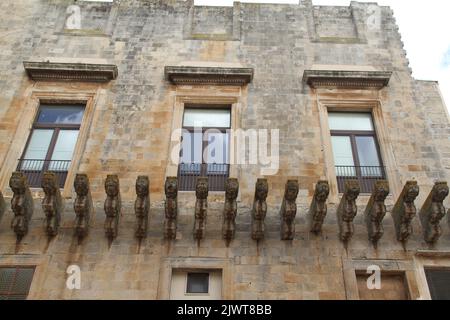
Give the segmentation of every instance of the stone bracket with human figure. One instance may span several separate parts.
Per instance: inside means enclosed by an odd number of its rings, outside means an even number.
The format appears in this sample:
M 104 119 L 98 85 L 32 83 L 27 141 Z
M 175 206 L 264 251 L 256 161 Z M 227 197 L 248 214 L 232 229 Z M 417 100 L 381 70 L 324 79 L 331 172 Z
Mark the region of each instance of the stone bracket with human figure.
M 137 197 L 135 201 L 135 213 L 137 221 L 137 225 L 135 235 L 139 239 L 146 238 L 148 229 L 148 220 L 150 208 L 149 181 L 148 176 L 139 176 L 136 181 L 136 185 L 135 186 Z
M 354 228 L 353 221 L 357 214 L 357 208 L 356 201 L 360 193 L 360 186 L 358 180 L 346 180 L 344 188 L 344 193 L 341 200 L 337 210 L 337 214 L 340 236 L 341 241 L 347 243 L 352 237 L 354 233 Z
M 104 210 L 106 215 L 105 226 L 105 233 L 107 238 L 111 241 L 117 237 L 122 207 L 121 206 L 121 200 L 119 179 L 117 175 L 108 175 L 105 181 L 105 190 L 107 197 L 104 204 Z
M 57 236 L 61 220 L 62 213 L 64 209 L 64 202 L 61 195 L 58 179 L 55 173 L 51 172 L 44 172 L 42 180 L 42 188 L 45 194 L 45 195 L 42 201 L 42 208 L 45 214 L 46 218 L 46 223 L 45 228 L 46 232 L 49 237 Z
M 253 206 L 252 211 L 252 222 L 251 226 L 252 230 L 252 239 L 256 241 L 264 240 L 265 234 L 265 220 L 267 213 L 267 205 L 266 200 L 268 193 L 268 184 L 267 179 L 258 179 L 256 183 L 255 190 L 255 194 Z
M 417 214 L 417 210 L 414 202 L 418 196 L 420 191 L 417 181 L 407 181 L 392 211 L 392 215 L 394 222 L 397 240 L 405 244 L 413 233 L 412 224 L 411 226 L 412 221 Z
M 206 229 L 206 223 L 208 208 L 208 203 L 207 201 L 209 189 L 208 188 L 208 177 L 198 177 L 196 184 L 196 193 L 195 216 L 194 229 L 193 231 L 194 239 L 199 240 L 203 239 L 205 235 Z
M 377 247 L 379 241 L 382 237 L 384 233 L 383 222 L 384 217 L 386 216 L 387 210 L 385 203 L 386 198 L 389 194 L 389 185 L 388 181 L 384 180 L 379 180 L 374 183 L 372 194 L 366 207 L 365 213 L 364 214 L 368 232 L 369 240 L 373 243 L 374 247 Z
M 236 222 L 235 221 L 237 214 L 237 199 L 239 191 L 239 181 L 234 178 L 228 178 L 225 183 L 225 200 L 223 214 L 223 220 L 222 233 L 223 239 L 229 242 L 234 239 L 235 235 Z
M 281 236 L 281 240 L 287 241 L 294 240 L 295 234 L 295 220 L 297 213 L 297 206 L 296 202 L 299 191 L 299 182 L 296 180 L 290 180 L 286 182 L 285 191 L 280 211 L 280 222 L 281 226 L 280 230 Z
M 76 198 L 74 202 L 74 210 L 76 215 L 75 226 L 75 234 L 80 241 L 88 235 L 89 229 L 94 210 L 90 188 L 89 177 L 85 174 L 76 174 L 74 182 L 74 187 L 76 194 Z
M 315 191 L 309 211 L 310 215 L 310 228 L 312 233 L 319 234 L 322 232 L 322 228 L 325 218 L 327 214 L 327 201 L 330 191 L 330 189 L 328 181 L 320 181 L 316 184 Z
M 435 245 L 441 236 L 442 234 L 442 229 L 440 225 L 441 220 L 445 217 L 446 211 L 443 202 L 449 194 L 449 188 L 446 182 L 436 182 L 420 211 L 419 214 L 423 230 L 424 240 L 430 245 Z
M 166 197 L 165 206 L 165 214 L 164 231 L 164 235 L 165 239 L 172 240 L 176 240 L 177 230 L 178 204 L 178 181 L 177 177 L 167 177 L 165 184 L 165 193 Z
M 27 180 L 25 174 L 20 172 L 13 172 L 9 182 L 9 186 L 13 192 L 13 197 L 11 201 L 11 208 L 14 214 L 11 226 L 15 233 L 19 242 L 28 232 L 30 222 L 33 214 L 34 208 L 34 203 Z

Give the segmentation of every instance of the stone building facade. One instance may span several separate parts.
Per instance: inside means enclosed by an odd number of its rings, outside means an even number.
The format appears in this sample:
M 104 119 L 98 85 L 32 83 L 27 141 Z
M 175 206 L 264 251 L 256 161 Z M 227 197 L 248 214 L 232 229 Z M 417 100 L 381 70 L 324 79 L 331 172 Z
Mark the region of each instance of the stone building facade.
M 450 121 L 437 82 L 414 80 L 391 8 L 353 1 L 348 7 L 315 6 L 308 0 L 295 5 L 234 3 L 232 7 L 195 7 L 193 1 L 159 0 L 122 0 L 92 2 L 65 0 L 6 0 L 0 2 L 0 246 L 1 298 L 43 299 L 424 299 L 449 297 L 450 241 L 447 182 L 450 178 Z M 183 171 L 171 156 L 180 150 L 180 130 L 189 111 L 207 121 L 220 121 L 219 109 L 230 117 L 226 127 L 235 130 L 277 130 L 278 165 L 270 171 L 262 164 L 233 163 L 204 181 L 196 169 Z M 381 270 L 381 290 L 368 290 L 367 270 Z M 225 147 L 234 151 L 236 142 L 230 141 Z

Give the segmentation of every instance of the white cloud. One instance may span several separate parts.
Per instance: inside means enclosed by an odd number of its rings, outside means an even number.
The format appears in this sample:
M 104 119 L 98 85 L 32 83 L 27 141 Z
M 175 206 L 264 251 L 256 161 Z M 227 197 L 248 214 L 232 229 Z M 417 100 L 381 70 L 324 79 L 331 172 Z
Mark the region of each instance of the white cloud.
M 413 76 L 417 79 L 426 80 L 435 80 L 439 81 L 441 89 L 446 101 L 447 106 L 450 108 L 450 64 L 449 60 L 450 40 L 449 32 L 450 28 L 450 21 L 449 17 L 450 9 L 450 1 L 438 0 L 411 0 L 407 1 L 403 0 L 379 0 L 378 4 L 389 6 L 393 9 L 397 21 L 413 72 Z M 196 5 L 224 5 L 231 6 L 234 0 L 195 0 Z M 314 5 L 349 5 L 350 0 L 313 0 Z M 286 3 L 297 4 L 300 0 L 247 0 L 241 2 L 262 3 Z M 375 2 L 369 0 L 367 1 L 360 0 L 360 2 Z

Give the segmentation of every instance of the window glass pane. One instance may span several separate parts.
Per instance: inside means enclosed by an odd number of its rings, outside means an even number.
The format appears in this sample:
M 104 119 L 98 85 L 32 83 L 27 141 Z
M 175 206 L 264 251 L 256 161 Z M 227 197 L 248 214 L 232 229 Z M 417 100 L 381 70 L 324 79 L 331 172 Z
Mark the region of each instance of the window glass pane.
M 39 114 L 37 120 L 38 123 L 66 124 L 81 124 L 83 116 L 84 110 L 84 106 L 76 105 L 72 105 L 60 106 L 62 105 L 54 106 L 45 106 L 41 105 L 39 109 Z
M 185 129 L 182 136 L 181 153 L 181 163 L 194 163 L 201 164 L 203 155 L 203 132 L 187 132 Z
M 187 288 L 186 292 L 189 293 L 208 293 L 209 291 L 209 274 L 207 273 L 188 273 L 187 278 Z
M 378 177 L 382 176 L 382 172 L 380 166 L 378 151 L 375 142 L 374 137 L 369 137 L 358 136 L 356 139 L 357 148 L 358 156 L 360 163 L 361 167 L 361 173 L 363 176 L 374 177 Z
M 209 164 L 224 164 L 229 163 L 229 134 L 227 133 L 218 132 L 217 130 L 208 130 L 207 135 L 208 143 L 206 149 L 206 162 Z
M 25 268 L 23 269 L 18 269 L 14 284 L 11 291 L 15 294 L 27 295 L 29 291 L 31 284 L 34 272 L 34 269 L 30 268 Z
M 331 130 L 359 131 L 374 131 L 374 129 L 371 114 L 369 113 L 358 113 L 336 112 L 329 112 L 329 126 Z
M 335 164 L 337 172 L 337 176 L 355 176 L 356 174 L 354 166 L 355 166 L 353 156 L 350 137 L 346 136 L 332 136 L 332 146 Z
M 46 157 L 53 134 L 54 131 L 51 129 L 34 129 L 26 151 L 24 157 L 25 161 L 22 161 L 21 170 L 41 170 L 44 164 L 44 160 Z
M 229 128 L 231 122 L 229 109 L 214 109 L 192 108 L 185 108 L 184 114 L 183 127 L 209 127 L 222 128 Z
M 434 300 L 450 300 L 450 270 L 425 270 L 427 280 L 430 291 L 431 297 Z
M 15 272 L 15 268 L 0 268 L 0 293 L 5 293 L 9 292 L 10 288 L 11 288 L 14 277 Z
M 56 171 L 68 171 L 73 154 L 74 149 L 76 144 L 79 132 L 78 130 L 60 130 L 51 159 L 51 160 L 55 160 L 50 163 L 49 170 Z

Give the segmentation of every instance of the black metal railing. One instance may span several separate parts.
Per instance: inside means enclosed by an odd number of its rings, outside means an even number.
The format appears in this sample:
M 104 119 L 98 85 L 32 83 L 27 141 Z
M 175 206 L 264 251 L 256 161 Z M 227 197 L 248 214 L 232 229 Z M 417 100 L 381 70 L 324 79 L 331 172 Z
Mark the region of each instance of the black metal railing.
M 19 159 L 17 171 L 23 172 L 26 176 L 30 187 L 41 187 L 41 184 L 44 172 L 48 171 L 56 174 L 60 187 L 63 188 L 67 177 L 67 175 L 71 162 L 70 160 L 49 160 L 27 159 Z
M 350 180 L 358 180 L 360 184 L 361 192 L 362 193 L 368 194 L 372 193 L 374 184 L 377 181 L 386 179 L 385 167 L 365 166 L 336 166 L 336 173 L 339 192 L 344 192 L 345 185 L 345 181 Z
M 229 175 L 229 164 L 180 164 L 178 172 L 179 186 L 179 191 L 194 191 L 196 186 L 196 181 L 198 177 L 208 177 L 209 191 L 225 191 L 225 182 Z

